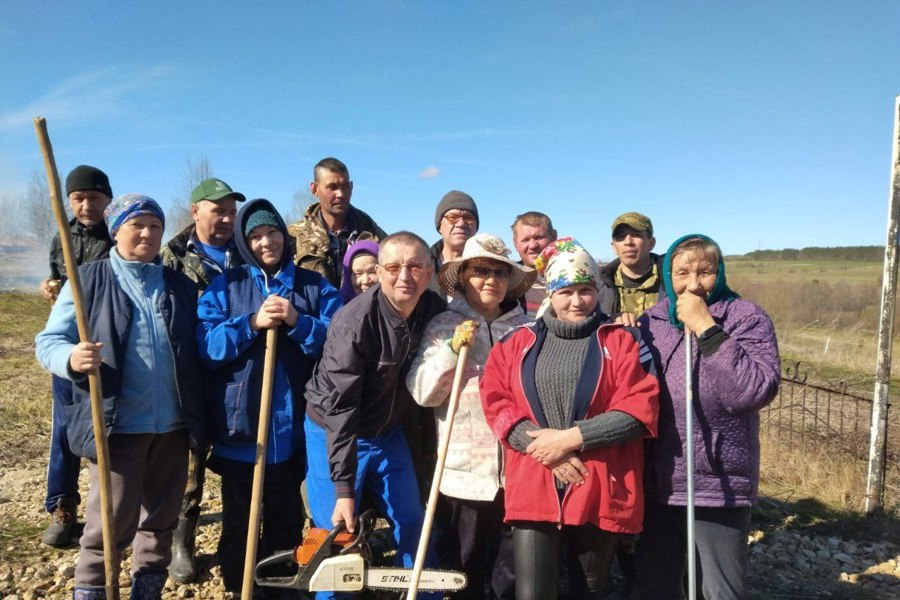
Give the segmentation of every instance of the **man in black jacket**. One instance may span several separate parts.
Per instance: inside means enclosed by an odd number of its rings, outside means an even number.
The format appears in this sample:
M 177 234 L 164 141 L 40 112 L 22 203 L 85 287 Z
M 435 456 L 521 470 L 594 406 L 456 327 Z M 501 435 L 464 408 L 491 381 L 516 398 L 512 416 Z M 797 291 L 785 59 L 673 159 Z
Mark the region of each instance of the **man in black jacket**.
M 423 517 L 423 513 L 409 445 L 404 432 L 404 418 L 416 406 L 405 384 L 405 379 L 420 342 L 424 327 L 432 317 L 445 309 L 444 301 L 428 289 L 433 269 L 425 242 L 414 233 L 398 232 L 387 237 L 381 244 L 377 269 L 379 283 L 360 295 L 336 314 L 331 323 L 322 358 L 306 389 L 307 403 L 306 435 L 308 463 L 307 488 L 315 526 L 328 529 L 342 520 L 354 532 L 357 509 L 364 489 L 380 510 L 393 521 L 399 559 L 407 567 L 412 566 Z
M 653 235 L 653 226 L 651 220 L 644 215 L 636 212 L 629 212 L 619 216 L 612 222 L 612 237 L 611 246 L 618 257 L 600 270 L 599 294 L 598 301 L 603 313 L 616 317 L 627 325 L 634 326 L 637 318 L 646 310 L 655 305 L 664 289 L 661 284 L 662 280 L 662 257 L 652 253 L 656 241 Z
M 71 451 L 68 444 L 66 423 L 63 414 L 63 406 L 72 404 L 72 383 L 54 375 L 52 379 L 52 416 L 50 453 L 47 476 L 47 493 L 44 506 L 51 515 L 51 522 L 42 535 L 42 542 L 55 547 L 65 547 L 72 543 L 77 517 L 77 508 L 80 503 L 78 484 L 80 458 Z M 69 221 L 74 257 L 78 266 L 108 257 L 112 243 L 103 215 L 112 198 L 112 192 L 107 174 L 93 166 L 81 165 L 71 171 L 66 178 L 66 191 L 74 217 Z M 50 275 L 40 283 L 40 293 L 53 303 L 67 278 L 60 237 L 58 233 L 51 242 L 50 259 Z

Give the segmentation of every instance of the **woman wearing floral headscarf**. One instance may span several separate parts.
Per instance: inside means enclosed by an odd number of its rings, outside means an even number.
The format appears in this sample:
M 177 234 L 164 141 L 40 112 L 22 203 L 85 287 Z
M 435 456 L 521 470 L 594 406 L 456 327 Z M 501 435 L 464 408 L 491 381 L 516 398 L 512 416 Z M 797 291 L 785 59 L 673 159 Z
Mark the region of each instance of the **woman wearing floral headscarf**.
M 636 331 L 614 323 L 597 309 L 598 266 L 588 252 L 572 238 L 562 238 L 546 247 L 535 264 L 547 282 L 549 306 L 539 320 L 521 327 L 492 347 L 481 382 L 481 398 L 487 421 L 505 449 L 506 471 L 505 521 L 512 525 L 517 599 L 555 599 L 563 542 L 569 547 L 570 592 L 573 598 L 605 598 L 609 568 L 620 534 L 640 532 L 643 513 L 642 467 L 644 438 L 656 435 L 658 381 L 649 370 L 649 354 Z
M 685 329 L 698 337 L 693 347 L 694 425 L 692 442 L 695 456 L 695 538 L 698 560 L 698 587 L 705 598 L 737 599 L 746 597 L 745 580 L 751 505 L 755 502 L 759 478 L 758 411 L 774 398 L 781 377 L 776 338 L 772 322 L 760 307 L 740 297 L 727 286 L 721 250 L 712 239 L 696 233 L 677 239 L 664 257 L 662 274 L 667 297 L 640 317 L 639 325 L 660 375 L 659 437 L 649 445 L 646 529 L 638 545 L 638 569 L 641 598 L 660 600 L 681 598 L 686 559 L 687 476 L 684 446 L 685 432 Z

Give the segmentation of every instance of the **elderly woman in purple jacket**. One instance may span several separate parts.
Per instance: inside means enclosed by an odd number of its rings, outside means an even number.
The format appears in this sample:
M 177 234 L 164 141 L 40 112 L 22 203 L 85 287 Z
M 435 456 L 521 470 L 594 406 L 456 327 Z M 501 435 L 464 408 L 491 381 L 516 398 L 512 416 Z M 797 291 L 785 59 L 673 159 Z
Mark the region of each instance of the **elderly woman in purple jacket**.
M 685 330 L 693 334 L 693 438 L 695 494 L 695 538 L 698 561 L 698 588 L 706 599 L 746 599 L 745 581 L 751 506 L 756 500 L 759 477 L 759 411 L 775 397 L 780 379 L 779 359 L 773 323 L 760 307 L 740 297 L 727 287 L 721 249 L 712 239 L 701 235 L 688 235 L 674 242 L 664 258 L 663 273 L 667 297 L 644 314 L 639 321 L 644 339 L 651 350 L 660 378 L 659 437 L 651 441 L 647 459 L 647 492 L 644 528 L 638 551 L 639 582 L 642 599 L 681 599 L 686 562 L 686 531 L 687 479 L 685 451 Z

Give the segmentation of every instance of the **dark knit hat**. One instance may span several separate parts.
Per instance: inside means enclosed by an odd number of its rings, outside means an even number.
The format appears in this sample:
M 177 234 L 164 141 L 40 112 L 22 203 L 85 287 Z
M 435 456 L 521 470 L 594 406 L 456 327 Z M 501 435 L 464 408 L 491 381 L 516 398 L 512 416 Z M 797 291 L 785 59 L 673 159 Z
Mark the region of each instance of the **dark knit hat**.
M 476 221 L 476 230 L 479 225 L 479 219 L 478 210 L 474 200 L 471 196 L 461 191 L 453 190 L 444 195 L 438 205 L 435 211 L 435 228 L 439 231 L 440 227 L 440 223 L 445 213 L 453 209 L 469 211 L 474 214 Z
M 66 179 L 66 194 L 68 195 L 76 191 L 99 191 L 112 198 L 113 194 L 111 188 L 108 177 L 105 173 L 98 168 L 86 165 L 80 165 L 73 169 L 68 175 Z
M 281 223 L 278 217 L 265 206 L 261 205 L 258 209 L 252 212 L 247 216 L 244 227 L 244 236 L 248 236 L 253 229 L 260 226 L 272 226 L 280 229 Z

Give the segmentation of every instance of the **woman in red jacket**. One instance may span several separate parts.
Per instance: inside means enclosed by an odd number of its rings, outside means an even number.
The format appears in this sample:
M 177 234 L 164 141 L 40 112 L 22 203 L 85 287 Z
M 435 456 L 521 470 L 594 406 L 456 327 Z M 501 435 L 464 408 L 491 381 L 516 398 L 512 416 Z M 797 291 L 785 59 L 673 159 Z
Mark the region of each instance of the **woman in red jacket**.
M 512 525 L 518 600 L 556 599 L 562 543 L 569 547 L 570 595 L 574 598 L 606 598 L 609 568 L 620 534 L 640 533 L 643 514 L 643 438 L 655 436 L 658 412 L 658 383 L 651 366 L 650 355 L 635 330 L 618 325 L 597 310 L 598 267 L 588 252 L 572 238 L 563 238 L 546 247 L 534 265 L 546 278 L 549 304 L 541 317 L 507 336 L 490 351 L 481 382 L 481 399 L 488 422 L 505 449 L 505 521 Z

